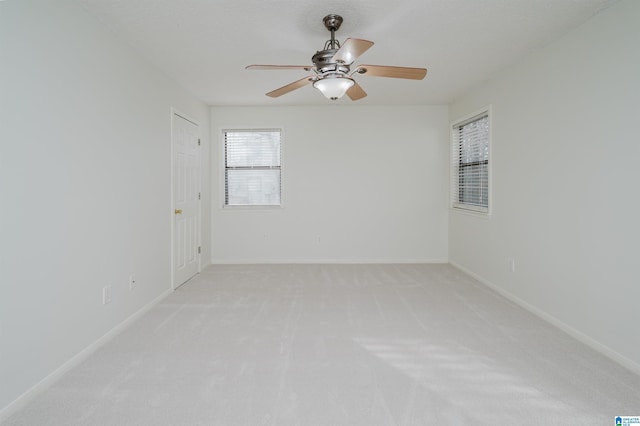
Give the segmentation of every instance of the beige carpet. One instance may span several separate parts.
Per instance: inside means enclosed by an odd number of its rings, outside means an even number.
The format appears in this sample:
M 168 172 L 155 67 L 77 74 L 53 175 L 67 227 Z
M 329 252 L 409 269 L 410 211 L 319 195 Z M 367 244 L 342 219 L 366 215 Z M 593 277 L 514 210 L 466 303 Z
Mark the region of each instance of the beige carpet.
M 273 265 L 269 266 L 217 266 L 209 268 L 173 294 L 6 422 L 10 425 L 499 425 L 614 425 L 616 415 L 640 415 L 640 378 L 509 302 L 449 265 Z

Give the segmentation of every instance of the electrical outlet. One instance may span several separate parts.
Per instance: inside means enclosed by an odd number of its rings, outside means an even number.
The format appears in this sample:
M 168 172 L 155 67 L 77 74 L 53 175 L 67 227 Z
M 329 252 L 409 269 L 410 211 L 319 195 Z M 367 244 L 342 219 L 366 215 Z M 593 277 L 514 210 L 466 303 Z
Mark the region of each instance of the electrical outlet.
M 136 285 L 136 281 L 134 273 L 129 276 L 129 289 L 132 290 L 134 289 Z
M 105 305 L 111 302 L 111 294 L 112 286 L 110 285 L 103 287 L 102 294 L 102 301 L 103 305 Z

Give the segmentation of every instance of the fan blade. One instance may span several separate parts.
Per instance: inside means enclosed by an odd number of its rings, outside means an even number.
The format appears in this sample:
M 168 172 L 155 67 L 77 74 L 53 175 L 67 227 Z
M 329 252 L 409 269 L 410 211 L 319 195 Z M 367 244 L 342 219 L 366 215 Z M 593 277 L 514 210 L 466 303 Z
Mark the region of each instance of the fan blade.
M 245 67 L 245 69 L 268 70 L 273 70 L 294 69 L 301 69 L 306 71 L 310 71 L 315 67 L 311 66 L 291 65 L 265 65 L 256 64 L 250 65 Z
M 333 61 L 348 64 L 352 64 L 355 60 L 357 58 L 370 48 L 374 43 L 370 41 L 361 39 L 356 39 L 348 38 L 342 45 L 341 47 L 332 58 Z
M 359 65 L 354 72 L 367 75 L 383 77 L 398 78 L 420 80 L 424 78 L 427 73 L 427 69 L 423 68 L 398 67 L 392 66 L 367 65 Z
M 278 97 L 311 83 L 314 79 L 311 77 L 305 77 L 301 79 L 286 85 L 282 87 L 272 91 L 266 94 L 267 96 L 274 97 Z
M 352 87 L 348 89 L 346 93 L 352 101 L 355 101 L 363 98 L 367 96 L 367 94 L 356 81 L 355 83 Z

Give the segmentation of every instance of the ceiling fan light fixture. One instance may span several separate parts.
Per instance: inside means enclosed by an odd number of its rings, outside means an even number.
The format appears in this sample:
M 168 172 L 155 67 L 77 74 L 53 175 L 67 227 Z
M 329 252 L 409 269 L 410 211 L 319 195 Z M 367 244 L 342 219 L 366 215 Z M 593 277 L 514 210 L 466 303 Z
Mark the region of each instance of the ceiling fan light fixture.
M 330 77 L 332 76 L 327 76 L 314 82 L 313 86 L 319 90 L 325 97 L 331 100 L 336 100 L 342 97 L 355 83 L 353 79 L 341 76 Z

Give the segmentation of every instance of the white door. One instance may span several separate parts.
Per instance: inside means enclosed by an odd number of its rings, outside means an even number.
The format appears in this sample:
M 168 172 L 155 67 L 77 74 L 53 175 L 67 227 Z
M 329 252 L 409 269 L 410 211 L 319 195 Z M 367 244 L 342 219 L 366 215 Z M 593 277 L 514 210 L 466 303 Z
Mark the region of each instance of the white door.
M 198 125 L 174 113 L 172 120 L 173 168 L 173 214 L 174 218 L 173 235 L 173 288 L 176 288 L 191 278 L 199 272 L 200 212 L 200 146 Z

